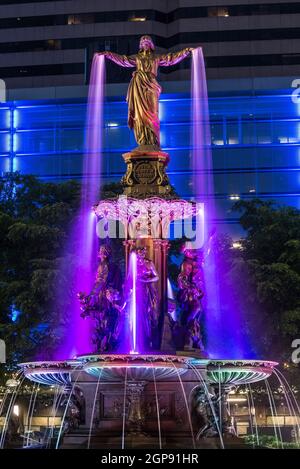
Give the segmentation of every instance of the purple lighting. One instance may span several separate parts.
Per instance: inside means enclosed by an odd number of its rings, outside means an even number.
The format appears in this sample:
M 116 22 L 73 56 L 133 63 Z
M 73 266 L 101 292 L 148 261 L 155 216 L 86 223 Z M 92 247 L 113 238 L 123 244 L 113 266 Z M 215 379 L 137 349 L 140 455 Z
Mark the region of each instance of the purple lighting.
M 212 196 L 213 192 L 213 183 L 211 145 L 207 87 L 203 53 L 201 48 L 196 48 L 192 54 L 192 80 L 191 84 L 192 106 L 192 165 L 193 177 L 192 181 L 194 194 L 196 201 L 204 203 L 205 211 L 204 235 L 205 243 L 208 243 L 210 228 L 209 226 L 214 214 L 214 206 Z M 210 344 L 211 332 L 216 337 L 219 328 L 221 327 L 220 322 L 216 317 L 219 311 L 219 303 L 218 286 L 216 280 L 214 254 L 211 250 L 203 266 L 203 270 L 205 287 L 205 295 L 203 301 L 205 309 L 205 320 L 208 340 L 207 347 L 207 353 L 218 352 L 214 349 L 215 343 Z
M 66 247 L 66 252 L 74 254 L 76 252 L 75 263 L 69 281 L 73 291 L 64 293 L 72 296 L 71 301 L 65 297 L 65 301 L 68 306 L 67 311 L 62 312 L 69 318 L 67 336 L 63 345 L 58 353 L 58 358 L 67 358 L 92 351 L 90 321 L 83 321 L 80 315 L 81 311 L 77 296 L 77 292 L 90 292 L 94 281 L 96 268 L 98 246 L 96 232 L 96 218 L 91 208 L 99 198 L 100 187 L 102 138 L 105 71 L 105 57 L 95 55 L 93 59 L 90 82 L 87 108 L 85 154 L 83 161 L 83 173 L 80 208 Z
M 192 56 L 192 80 L 191 84 L 192 104 L 192 143 L 193 187 L 194 195 L 197 201 L 205 203 L 207 212 L 207 205 L 211 205 L 210 198 L 214 193 L 213 189 L 214 185 L 213 183 L 212 166 L 211 146 L 210 123 L 209 117 L 208 98 L 205 67 L 203 53 L 201 48 L 193 49 Z
M 125 354 L 138 355 L 140 350 L 139 338 L 141 334 L 138 322 L 138 313 L 141 313 L 139 306 L 140 302 L 137 298 L 138 294 L 137 273 L 137 256 L 135 251 L 132 251 L 129 256 L 128 265 L 128 271 L 124 287 L 124 291 L 125 307 L 122 313 L 121 323 L 120 328 L 121 332 L 120 337 L 121 338 L 119 346 L 117 350 L 118 353 Z
M 132 280 L 132 294 L 130 304 L 130 319 L 131 341 L 131 349 L 130 354 L 138 354 L 137 347 L 137 296 L 136 292 L 137 284 L 137 257 L 135 252 L 130 253 L 129 266 L 129 274 Z
M 127 278 L 124 289 L 126 299 L 126 317 L 123 328 L 122 339 L 118 352 L 135 355 L 148 353 L 151 339 L 151 325 L 149 321 L 150 318 L 149 305 L 148 301 L 152 291 L 149 279 L 145 277 L 145 267 L 138 251 L 131 251 L 129 257 Z M 151 276 L 151 272 L 147 272 L 147 275 Z
M 217 216 L 214 199 L 214 186 L 210 128 L 208 98 L 205 68 L 203 53 L 201 48 L 196 48 L 192 54 L 192 82 L 191 86 L 192 104 L 192 160 L 193 180 L 192 180 L 194 195 L 197 202 L 203 202 L 205 207 L 205 250 L 205 258 L 203 268 L 205 291 L 203 302 L 205 313 L 205 325 L 207 340 L 206 348 L 210 357 L 245 358 L 247 348 L 243 341 L 240 315 L 233 300 L 233 292 L 228 290 L 225 286 L 225 274 L 224 267 L 215 252 L 213 239 L 209 238 L 213 230 L 214 220 Z

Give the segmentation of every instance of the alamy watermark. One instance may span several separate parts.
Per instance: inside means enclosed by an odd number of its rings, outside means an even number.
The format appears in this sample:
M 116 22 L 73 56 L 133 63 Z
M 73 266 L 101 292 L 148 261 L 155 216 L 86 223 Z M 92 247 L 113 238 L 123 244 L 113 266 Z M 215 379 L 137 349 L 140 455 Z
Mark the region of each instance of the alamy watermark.
M 6 84 L 4 80 L 2 79 L 0 79 L 0 103 L 2 103 L 6 102 Z
M 291 87 L 296 89 L 292 92 L 291 98 L 293 103 L 296 104 L 300 104 L 300 78 L 297 78 L 292 81 Z
M 300 362 L 300 339 L 294 339 L 291 345 L 291 346 L 294 350 L 292 353 L 291 359 L 294 364 L 299 364 Z
M 134 200 L 121 195 L 116 201 L 104 201 L 100 202 L 95 211 L 98 220 L 96 229 L 98 238 L 103 239 L 137 239 L 150 237 L 156 239 L 185 239 L 189 241 L 191 249 L 198 249 L 203 246 L 205 236 L 204 207 L 204 203 L 195 203 L 179 200 L 165 200 L 157 198 L 142 200 Z
M 6 345 L 4 340 L 0 339 L 0 363 L 6 363 Z

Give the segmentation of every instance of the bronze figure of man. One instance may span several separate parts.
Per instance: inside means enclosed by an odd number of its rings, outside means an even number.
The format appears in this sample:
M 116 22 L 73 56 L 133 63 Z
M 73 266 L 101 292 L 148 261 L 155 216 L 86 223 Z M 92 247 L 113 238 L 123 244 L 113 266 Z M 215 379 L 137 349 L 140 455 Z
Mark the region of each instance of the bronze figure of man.
M 192 48 L 186 48 L 178 52 L 163 54 L 155 54 L 154 49 L 154 44 L 150 36 L 142 36 L 140 40 L 140 48 L 138 53 L 132 56 L 121 55 L 108 51 L 100 53 L 117 64 L 123 67 L 136 67 L 136 71 L 134 71 L 129 86 L 126 99 L 128 104 L 128 124 L 129 128 L 133 129 L 137 144 L 145 150 L 160 150 L 160 125 L 158 113 L 159 98 L 161 91 L 161 87 L 156 79 L 159 66 L 169 66 L 177 64 L 191 54 Z

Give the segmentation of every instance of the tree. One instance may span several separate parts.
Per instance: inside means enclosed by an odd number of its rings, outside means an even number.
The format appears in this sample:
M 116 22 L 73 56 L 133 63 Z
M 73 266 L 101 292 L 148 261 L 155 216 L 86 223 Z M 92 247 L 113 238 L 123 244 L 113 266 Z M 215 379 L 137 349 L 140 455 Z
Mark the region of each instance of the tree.
M 57 284 L 57 278 L 60 274 L 58 266 L 62 248 L 70 225 L 78 207 L 79 195 L 79 184 L 73 181 L 64 182 L 60 184 L 45 183 L 32 176 L 22 176 L 17 173 L 8 173 L 0 182 L 0 336 L 6 341 L 8 362 L 14 364 L 21 360 L 33 359 L 39 351 L 45 348 L 52 349 L 56 345 L 55 327 L 60 316 L 51 308 Z
M 255 295 L 252 301 L 247 300 L 245 304 L 255 309 L 255 314 L 260 316 L 264 325 L 260 334 L 266 347 L 265 354 L 270 347 L 279 359 L 288 360 L 291 354 L 291 342 L 300 335 L 300 224 L 300 212 L 296 208 L 277 206 L 273 203 L 256 199 L 251 201 L 239 201 L 234 208 L 242 213 L 240 220 L 241 226 L 245 229 L 247 234 L 242 243 L 241 259 L 246 263 L 249 273 L 247 281 L 248 286 L 251 282 Z

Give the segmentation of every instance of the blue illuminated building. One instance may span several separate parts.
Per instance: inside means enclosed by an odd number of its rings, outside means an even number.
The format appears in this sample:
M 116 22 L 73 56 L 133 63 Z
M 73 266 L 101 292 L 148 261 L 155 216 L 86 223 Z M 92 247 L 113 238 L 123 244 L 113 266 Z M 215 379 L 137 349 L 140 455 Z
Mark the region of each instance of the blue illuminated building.
M 215 195 L 218 202 L 220 225 L 231 223 L 233 233 L 237 214 L 230 211 L 234 201 L 239 198 L 248 199 L 257 197 L 300 208 L 299 198 L 300 124 L 300 104 L 293 103 L 290 91 L 264 92 L 260 94 L 210 96 L 210 110 L 214 169 Z M 86 106 L 87 102 L 83 99 L 9 102 L 0 106 L 0 170 L 2 174 L 8 171 L 19 171 L 24 174 L 34 174 L 44 180 L 53 181 L 81 178 Z M 162 95 L 160 106 L 162 147 L 170 153 L 169 176 L 178 193 L 188 199 L 191 195 L 189 158 L 190 146 L 190 100 L 188 95 L 180 93 L 175 95 Z M 127 128 L 127 107 L 124 99 L 108 98 L 105 107 L 104 160 L 102 182 L 119 181 L 125 170 L 121 154 L 136 146 L 133 135 Z

